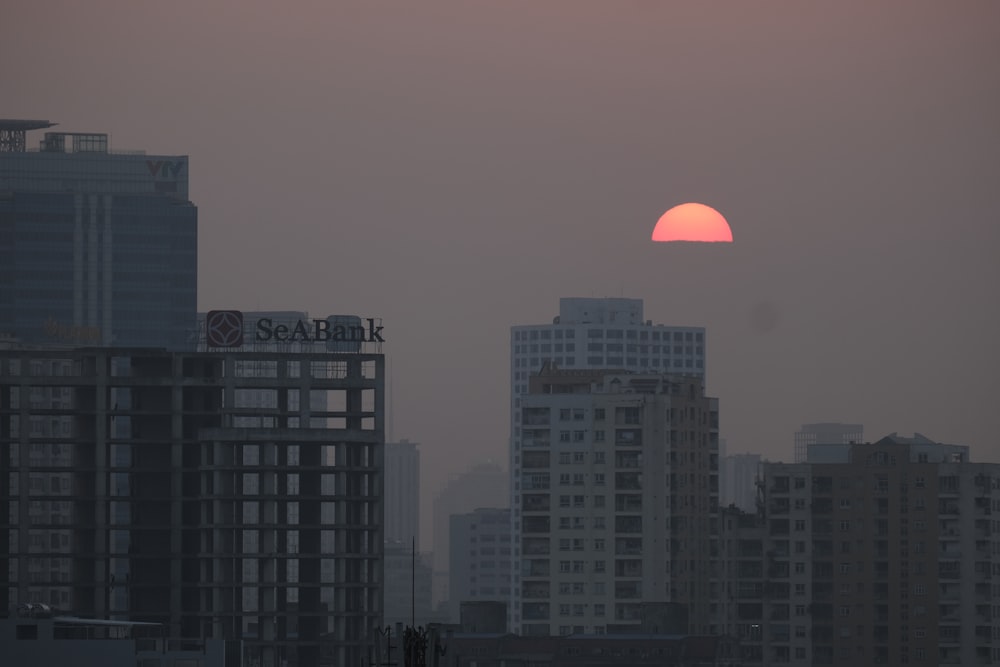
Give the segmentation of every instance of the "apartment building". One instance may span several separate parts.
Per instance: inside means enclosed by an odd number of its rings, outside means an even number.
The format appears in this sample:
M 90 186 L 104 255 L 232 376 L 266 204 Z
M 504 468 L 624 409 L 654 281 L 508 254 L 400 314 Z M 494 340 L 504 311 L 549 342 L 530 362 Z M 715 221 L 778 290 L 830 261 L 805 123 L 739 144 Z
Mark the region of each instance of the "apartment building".
M 522 605 L 515 611 L 516 631 L 529 636 L 634 632 L 640 625 L 642 604 L 654 602 L 678 603 L 686 608 L 691 632 L 708 633 L 712 628 L 712 570 L 717 553 L 714 535 L 718 506 L 718 399 L 705 397 L 701 378 L 591 370 L 563 370 L 547 365 L 530 379 L 529 393 L 521 399 L 521 451 L 517 463 L 522 472 L 514 487 L 514 504 L 521 516 L 515 520 L 515 587 Z
M 737 635 L 763 664 L 849 665 L 853 664 L 986 665 L 1000 662 L 1000 525 L 995 517 L 1000 510 L 1000 464 L 969 462 L 968 447 L 934 442 L 923 436 L 905 437 L 892 434 L 872 444 L 845 444 L 821 449 L 822 461 L 762 464 L 761 514 L 723 516 L 724 593 L 727 629 Z

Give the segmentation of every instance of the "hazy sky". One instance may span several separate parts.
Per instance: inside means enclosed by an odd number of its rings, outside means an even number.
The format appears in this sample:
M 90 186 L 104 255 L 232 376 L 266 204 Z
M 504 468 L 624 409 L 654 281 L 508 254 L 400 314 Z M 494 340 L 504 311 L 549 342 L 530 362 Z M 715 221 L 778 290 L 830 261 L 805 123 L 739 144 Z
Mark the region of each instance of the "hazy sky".
M 870 440 L 895 431 L 973 446 L 973 459 L 1000 462 L 1000 2 L 849 2 L 495 1 L 72 1 L 6 0 L 0 23 L 0 118 L 47 118 L 66 131 L 110 132 L 113 148 L 190 155 L 190 196 L 200 209 L 200 308 L 307 309 L 314 314 L 347 313 L 383 317 L 391 379 L 390 437 L 422 442 L 427 517 L 430 494 L 445 476 L 486 458 L 507 462 L 509 325 L 551 322 L 561 296 L 643 297 L 648 318 L 659 323 L 708 327 L 708 392 L 721 400 L 722 433 L 731 452 L 752 451 L 790 460 L 792 433 L 806 421 L 861 421 Z M 730 220 L 733 245 L 653 245 L 648 238 L 660 213 L 690 199 L 715 206 Z

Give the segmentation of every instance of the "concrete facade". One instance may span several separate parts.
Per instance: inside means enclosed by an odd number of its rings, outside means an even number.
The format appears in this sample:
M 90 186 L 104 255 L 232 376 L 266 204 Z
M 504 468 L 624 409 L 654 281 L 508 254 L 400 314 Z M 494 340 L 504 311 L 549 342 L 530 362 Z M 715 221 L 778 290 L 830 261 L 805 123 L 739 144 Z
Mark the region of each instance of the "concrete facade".
M 69 350 L 0 350 L 0 474 L 6 482 L 0 501 L 0 609 L 31 602 L 68 601 L 76 615 L 161 623 L 171 636 L 244 640 L 248 665 L 352 665 L 369 656 L 373 630 L 382 622 L 382 447 L 384 436 L 384 357 L 380 354 L 228 352 L 176 353 L 147 349 L 93 348 Z M 242 392 L 271 391 L 275 408 L 243 407 Z M 329 409 L 314 412 L 309 395 L 327 394 Z M 254 427 L 233 426 L 243 417 L 260 419 Z M 57 420 L 57 432 L 34 426 Z
M 723 517 L 727 631 L 740 638 L 757 664 L 785 663 L 819 665 L 896 664 L 921 665 L 986 665 L 1000 662 L 1000 588 L 995 582 L 1000 570 L 1000 535 L 994 515 L 1000 510 L 1000 464 L 969 462 L 967 447 L 935 443 L 920 435 L 910 438 L 892 434 L 872 444 L 841 444 L 839 453 L 824 450 L 821 462 L 764 464 L 761 488 L 762 514 Z M 838 462 L 824 462 L 834 454 Z
M 686 606 L 691 631 L 712 632 L 713 569 L 717 555 L 713 534 L 718 510 L 718 401 L 705 396 L 700 378 L 590 370 L 561 370 L 545 367 L 532 378 L 529 393 L 521 399 L 519 476 L 514 485 L 514 507 L 521 511 L 515 525 L 514 587 L 521 602 L 514 614 L 514 630 L 523 635 L 611 634 L 634 631 L 641 623 L 642 604 L 670 602 Z

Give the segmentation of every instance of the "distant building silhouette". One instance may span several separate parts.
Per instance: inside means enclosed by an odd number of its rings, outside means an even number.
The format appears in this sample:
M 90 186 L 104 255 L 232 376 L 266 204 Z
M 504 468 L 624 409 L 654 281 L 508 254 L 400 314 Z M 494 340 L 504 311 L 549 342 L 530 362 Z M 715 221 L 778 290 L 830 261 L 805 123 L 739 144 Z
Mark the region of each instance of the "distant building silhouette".
M 509 479 L 506 471 L 499 465 L 493 462 L 485 462 L 473 466 L 466 472 L 452 476 L 434 500 L 433 511 L 433 535 L 434 539 L 433 568 L 434 572 L 433 597 L 435 606 L 445 605 L 449 599 L 450 557 L 450 515 L 471 512 L 480 507 L 509 507 Z
M 818 423 L 803 424 L 800 430 L 795 433 L 794 440 L 794 462 L 799 463 L 807 460 L 809 447 L 813 445 L 839 445 L 864 442 L 863 435 L 863 425 L 832 422 Z
M 757 454 L 743 453 L 723 457 L 721 461 L 719 490 L 720 504 L 723 507 L 735 506 L 746 512 L 756 512 L 757 492 L 757 478 L 761 461 L 761 456 Z
M 395 629 L 397 624 L 404 626 L 426 626 L 429 622 L 439 620 L 431 605 L 432 570 L 427 556 L 419 553 L 414 557 L 410 540 L 404 542 L 394 541 L 385 543 L 384 558 L 384 615 L 383 624 Z
M 448 606 L 450 622 L 459 622 L 461 606 L 467 602 L 502 602 L 505 608 L 511 593 L 511 559 L 510 512 L 508 508 L 479 508 L 471 513 L 450 515 L 449 602 Z
M 409 546 L 415 540 L 419 553 L 420 481 L 420 453 L 418 444 L 404 439 L 398 442 L 386 443 L 384 456 L 385 472 L 384 536 L 387 543 L 396 542 Z

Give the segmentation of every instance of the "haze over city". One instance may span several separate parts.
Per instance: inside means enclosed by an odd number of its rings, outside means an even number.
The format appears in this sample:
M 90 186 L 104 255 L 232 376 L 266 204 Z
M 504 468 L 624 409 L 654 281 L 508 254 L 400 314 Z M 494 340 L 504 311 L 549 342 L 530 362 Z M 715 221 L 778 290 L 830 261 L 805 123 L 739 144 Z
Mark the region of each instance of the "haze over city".
M 897 431 L 970 446 L 975 461 L 998 461 L 998 307 L 1000 220 L 1000 6 L 994 3 L 797 3 L 593 2 L 501 3 L 243 2 L 14 2 L 7 3 L 0 31 L 3 118 L 49 118 L 61 131 L 108 132 L 114 149 L 190 155 L 190 198 L 199 208 L 199 308 L 276 309 L 382 317 L 389 379 L 388 437 L 422 443 L 424 515 L 445 478 L 487 458 L 507 464 L 509 426 L 509 327 L 552 322 L 562 296 L 620 296 L 644 299 L 646 318 L 662 324 L 707 327 L 707 393 L 720 398 L 721 434 L 729 449 L 790 461 L 792 433 L 805 421 L 861 422 L 870 440 Z M 653 244 L 648 238 L 662 211 L 689 200 L 717 207 L 732 225 L 734 244 Z

